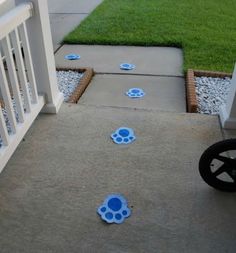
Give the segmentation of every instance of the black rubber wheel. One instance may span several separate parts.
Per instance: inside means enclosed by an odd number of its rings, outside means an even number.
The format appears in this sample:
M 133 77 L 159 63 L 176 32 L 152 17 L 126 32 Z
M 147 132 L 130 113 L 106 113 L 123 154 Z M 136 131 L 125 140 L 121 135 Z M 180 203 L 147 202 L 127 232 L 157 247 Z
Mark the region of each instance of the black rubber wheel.
M 199 171 L 201 176 L 206 183 L 211 186 L 219 190 L 231 192 L 236 192 L 236 139 L 229 139 L 222 141 L 218 142 L 206 149 L 202 155 L 199 162 Z

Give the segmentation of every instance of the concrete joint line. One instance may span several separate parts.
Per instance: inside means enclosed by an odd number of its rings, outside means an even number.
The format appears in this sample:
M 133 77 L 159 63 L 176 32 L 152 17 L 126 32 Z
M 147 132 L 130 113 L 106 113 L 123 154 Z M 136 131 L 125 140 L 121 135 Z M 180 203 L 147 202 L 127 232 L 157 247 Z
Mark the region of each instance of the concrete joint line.
M 134 111 L 138 111 L 155 112 L 165 113 L 174 114 L 186 114 L 186 112 L 177 112 L 179 113 L 169 111 L 154 109 L 140 108 L 136 108 L 120 106 L 116 106 L 100 105 L 96 105 L 86 104 L 82 102 L 81 102 L 76 105 L 77 106 L 81 106 L 93 108 L 102 109 L 102 108 L 107 109 L 111 108 L 112 109 L 127 110 Z
M 98 75 L 126 75 L 130 76 L 128 75 L 135 76 L 148 76 L 153 77 L 151 76 L 156 77 L 167 77 L 180 78 L 184 78 L 184 76 L 178 75 L 168 75 L 152 74 L 145 74 L 141 73 L 143 74 L 135 73 L 117 73 L 101 72 L 96 72 L 95 70 L 95 74 Z
M 63 43 L 54 51 L 54 55 L 62 48 L 64 44 Z

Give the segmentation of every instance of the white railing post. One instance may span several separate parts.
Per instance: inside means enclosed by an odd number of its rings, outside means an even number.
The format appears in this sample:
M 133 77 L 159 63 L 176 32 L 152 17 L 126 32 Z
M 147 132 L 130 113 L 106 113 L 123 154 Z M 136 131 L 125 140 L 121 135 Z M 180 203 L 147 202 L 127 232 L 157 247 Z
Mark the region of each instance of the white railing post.
M 35 76 L 37 87 L 38 92 L 45 95 L 46 103 L 42 111 L 42 112 L 47 113 L 57 113 L 63 101 L 63 95 L 59 91 L 57 83 L 56 71 L 54 55 L 53 50 L 52 40 L 49 17 L 47 0 L 29 0 L 33 3 L 34 11 L 33 16 L 26 22 L 27 26 L 28 33 L 31 52 L 35 72 Z M 15 0 L 16 6 L 17 4 L 27 2 L 26 0 Z
M 226 101 L 226 104 L 221 107 L 220 110 L 220 120 L 223 128 L 228 129 L 236 129 L 236 64 L 235 67 L 233 75 L 231 82 L 230 90 Z

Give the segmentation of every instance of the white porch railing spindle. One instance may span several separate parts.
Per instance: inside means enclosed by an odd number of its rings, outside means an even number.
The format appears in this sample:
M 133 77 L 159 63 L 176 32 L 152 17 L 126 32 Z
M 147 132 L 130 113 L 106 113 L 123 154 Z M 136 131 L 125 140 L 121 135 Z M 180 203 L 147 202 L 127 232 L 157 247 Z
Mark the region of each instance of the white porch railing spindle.
M 33 103 L 37 103 L 38 101 L 38 95 L 37 91 L 36 82 L 35 78 L 33 65 L 30 50 L 29 41 L 26 26 L 24 21 L 19 27 L 20 34 L 24 51 L 25 60 L 30 86 L 31 91 L 32 95 L 32 101 Z
M 47 0 L 33 0 L 29 3 L 24 0 L 15 0 L 16 7 L 6 13 L 0 17 L 0 98 L 4 102 L 0 101 L 0 172 L 1 172 L 21 141 L 24 136 L 40 112 L 51 113 L 57 113 L 63 101 L 63 94 L 59 92 L 56 75 L 55 61 L 53 51 L 48 11 Z M 25 114 L 24 107 L 27 109 Z M 14 107 L 13 104 L 13 97 L 14 99 Z
M 15 133 L 16 133 L 16 125 L 17 125 L 14 113 L 14 111 L 11 97 L 8 84 L 4 67 L 2 60 L 0 60 L 0 87 L 2 95 L 4 99 L 5 108 L 7 112 L 7 115 L 9 119 L 11 127 L 12 132 Z
M 53 50 L 52 39 L 50 25 L 48 5 L 48 0 L 30 0 L 34 7 L 33 16 L 26 23 L 27 29 L 29 36 L 29 41 L 31 50 L 32 58 L 34 59 L 33 63 L 35 71 L 35 75 L 37 86 L 38 92 L 41 94 L 45 94 L 46 103 L 42 111 L 42 112 L 47 113 L 57 113 L 60 107 L 63 102 L 63 95 L 58 89 L 56 73 L 55 60 Z M 15 0 L 16 3 L 20 3 L 25 2 L 25 0 Z
M 0 106 L 0 134 L 3 144 L 3 145 L 7 146 L 9 143 L 9 137 L 6 125 L 5 120 L 3 116 L 1 105 Z
M 25 69 L 24 62 L 21 50 L 21 45 L 17 28 L 12 32 L 11 37 L 12 35 L 12 41 L 14 49 L 15 54 L 16 62 L 17 67 L 20 81 L 20 86 L 21 86 L 24 99 L 24 103 L 27 114 L 31 112 L 31 104 L 30 99 L 29 88 L 27 85 L 27 79 Z
M 12 53 L 9 36 L 6 36 L 2 41 L 3 50 L 6 56 L 7 68 L 8 68 L 11 85 L 14 97 L 14 102 L 15 100 L 18 115 L 19 119 L 19 122 L 23 123 L 24 121 L 24 110 L 21 96 L 20 92 L 19 85 L 17 77 L 15 65 Z

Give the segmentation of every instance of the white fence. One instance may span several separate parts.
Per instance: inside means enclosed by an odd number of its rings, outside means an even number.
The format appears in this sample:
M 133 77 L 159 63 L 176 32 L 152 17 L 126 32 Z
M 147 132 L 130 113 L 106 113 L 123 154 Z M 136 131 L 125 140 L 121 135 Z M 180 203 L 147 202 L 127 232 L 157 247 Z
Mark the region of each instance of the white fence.
M 43 109 L 44 112 L 53 113 L 57 112 L 63 100 L 63 96 L 58 90 L 56 79 L 56 75 L 48 13 L 46 0 L 33 0 L 32 2 L 20 4 L 0 18 L 0 173 L 39 113 Z M 33 45 L 32 36 L 40 41 L 40 45 Z

